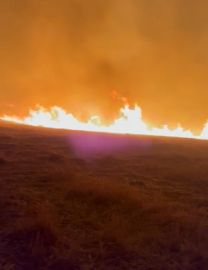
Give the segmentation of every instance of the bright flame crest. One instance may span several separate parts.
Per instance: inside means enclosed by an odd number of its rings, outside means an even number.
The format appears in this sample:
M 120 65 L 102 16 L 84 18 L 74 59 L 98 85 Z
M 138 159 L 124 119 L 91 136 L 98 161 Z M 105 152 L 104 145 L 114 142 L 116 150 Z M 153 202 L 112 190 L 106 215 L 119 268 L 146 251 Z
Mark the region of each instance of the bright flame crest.
M 142 115 L 141 110 L 136 104 L 134 109 L 130 109 L 128 105 L 126 105 L 120 109 L 120 116 L 118 119 L 114 120 L 113 124 L 108 126 L 102 125 L 100 118 L 97 116 L 92 117 L 88 122 L 82 122 L 75 118 L 72 114 L 68 114 L 66 111 L 61 108 L 56 106 L 52 107 L 48 110 L 42 107 L 38 107 L 37 110 L 29 110 L 29 116 L 24 118 L 20 118 L 15 116 L 4 116 L 0 118 L 1 120 L 23 124 L 33 126 L 40 126 L 48 128 L 64 129 L 86 131 L 101 132 L 114 133 L 127 134 L 150 135 L 160 136 L 177 137 L 189 138 L 202 139 L 208 139 L 208 122 L 204 127 L 200 135 L 196 136 L 189 130 L 185 130 L 181 127 L 179 127 L 174 130 L 170 130 L 167 125 L 162 128 L 150 127 L 142 120 Z

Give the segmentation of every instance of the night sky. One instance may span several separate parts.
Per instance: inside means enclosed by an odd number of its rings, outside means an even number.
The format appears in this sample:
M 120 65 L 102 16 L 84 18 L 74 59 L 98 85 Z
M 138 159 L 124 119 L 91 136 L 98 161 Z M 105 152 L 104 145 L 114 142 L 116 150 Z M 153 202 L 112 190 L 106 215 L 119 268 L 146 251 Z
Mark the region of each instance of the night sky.
M 86 0 L 0 0 L 0 114 L 7 113 L 22 113 L 27 112 L 28 108 L 38 103 L 47 106 L 61 106 L 68 111 L 81 118 L 86 118 L 97 113 L 107 120 L 117 116 L 118 108 L 122 106 L 122 102 L 111 98 L 110 92 L 114 89 L 123 96 L 127 97 L 132 106 L 136 101 L 143 111 L 143 117 L 148 123 L 156 125 L 167 124 L 175 126 L 179 121 L 184 127 L 194 130 L 201 129 L 208 118 L 208 0 Z M 7 104 L 13 104 L 14 108 L 8 107 Z

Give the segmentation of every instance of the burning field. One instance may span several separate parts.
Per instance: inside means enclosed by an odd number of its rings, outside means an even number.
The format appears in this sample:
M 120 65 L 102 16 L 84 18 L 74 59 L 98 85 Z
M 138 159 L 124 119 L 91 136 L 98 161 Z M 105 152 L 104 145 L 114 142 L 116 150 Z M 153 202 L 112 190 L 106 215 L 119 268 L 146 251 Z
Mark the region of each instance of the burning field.
M 35 126 L 40 126 L 50 128 L 61 129 L 76 130 L 96 132 L 100 132 L 120 134 L 152 135 L 155 136 L 179 137 L 183 138 L 208 139 L 208 122 L 206 123 L 198 136 L 193 134 L 190 130 L 184 130 L 178 123 L 178 127 L 172 130 L 166 125 L 161 128 L 148 126 L 142 118 L 142 109 L 135 104 L 134 110 L 130 108 L 128 103 L 125 100 L 124 107 L 120 109 L 120 114 L 118 118 L 113 121 L 113 123 L 107 126 L 102 124 L 102 122 L 99 116 L 93 116 L 86 122 L 81 121 L 75 117 L 61 108 L 56 106 L 46 109 L 38 104 L 36 110 L 30 110 L 29 115 L 25 117 L 11 116 L 5 115 L 0 118 L 2 120 L 26 125 Z M 126 98 L 121 97 L 122 99 L 126 99 Z M 116 96 L 118 94 L 115 92 Z
M 208 35 L 208 1 L 168 0 L 149 1 L 141 0 L 87 0 L 13 0 L 5 1 L 0 2 L 0 236 L 0 270 L 208 270 L 208 264 L 208 109 L 208 72 Z
M 0 128 L 0 236 L 0 270 L 16 269 L 87 270 L 121 269 L 184 270 L 207 269 L 208 261 L 207 251 L 208 247 L 207 231 L 208 227 L 208 191 L 207 176 L 208 146 L 207 141 L 191 139 L 152 136 L 116 134 L 50 129 L 14 124 L 2 120 Z M 26 118 L 23 122 L 27 124 L 30 118 Z

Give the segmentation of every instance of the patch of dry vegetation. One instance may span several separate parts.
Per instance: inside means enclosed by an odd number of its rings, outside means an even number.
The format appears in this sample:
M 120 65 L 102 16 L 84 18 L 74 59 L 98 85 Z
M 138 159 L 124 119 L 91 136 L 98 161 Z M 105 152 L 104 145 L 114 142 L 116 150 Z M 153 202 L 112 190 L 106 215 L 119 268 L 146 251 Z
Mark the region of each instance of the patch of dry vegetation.
M 94 269 L 183 269 L 198 269 L 201 267 L 205 269 L 208 257 L 205 255 L 208 242 L 205 237 L 208 223 L 204 221 L 200 223 L 193 212 L 181 209 L 181 206 L 176 203 L 169 203 L 161 198 L 156 194 L 155 198 L 143 195 L 137 188 L 109 181 L 103 182 L 87 180 L 87 181 L 72 183 L 66 198 L 72 206 L 74 210 L 72 214 L 72 225 L 80 231 L 80 245 L 82 250 L 87 244 L 87 249 L 83 251 L 83 256 L 90 251 L 91 262 Z
M 6 164 L 7 161 L 4 157 L 0 156 L 0 166 Z
M 101 155 L 89 159 L 77 157 L 74 153 L 67 153 L 61 144 L 57 145 L 55 137 L 48 143 L 41 136 L 42 144 L 38 147 L 34 146 L 35 142 L 29 136 L 19 135 L 16 139 L 17 151 L 12 157 L 13 162 L 3 165 L 0 172 L 0 186 L 1 190 L 0 203 L 0 269 L 5 270 L 41 269 L 54 270 L 111 270 L 115 269 L 130 270 L 138 269 L 147 270 L 184 270 L 207 269 L 208 261 L 208 229 L 207 206 L 205 196 L 207 184 L 204 179 L 205 169 L 199 162 L 191 174 L 198 177 L 195 184 L 194 179 L 189 182 L 184 168 L 193 163 L 191 158 L 178 150 L 177 155 L 177 160 L 173 160 L 173 155 L 153 153 L 153 156 L 136 157 L 134 152 L 115 155 Z M 178 160 L 184 160 L 177 172 L 184 181 L 177 178 L 173 182 L 171 175 L 176 177 L 174 164 L 178 164 Z M 198 184 L 198 189 L 194 187 Z
M 110 180 L 103 181 L 88 179 L 78 180 L 74 175 L 73 179 L 70 174 L 67 183 L 67 174 L 62 174 L 63 179 L 56 175 L 59 184 L 55 186 L 49 202 L 42 202 L 20 219 L 11 232 L 2 237 L 2 256 L 13 263 L 10 269 L 106 269 L 190 269 L 206 269 L 208 262 L 207 250 L 208 246 L 208 239 L 207 235 L 208 223 L 203 213 L 188 209 L 180 204 L 167 201 L 156 193 L 154 198 L 144 194 L 136 187 Z M 8 269 L 8 267 L 1 265 L 2 269 Z

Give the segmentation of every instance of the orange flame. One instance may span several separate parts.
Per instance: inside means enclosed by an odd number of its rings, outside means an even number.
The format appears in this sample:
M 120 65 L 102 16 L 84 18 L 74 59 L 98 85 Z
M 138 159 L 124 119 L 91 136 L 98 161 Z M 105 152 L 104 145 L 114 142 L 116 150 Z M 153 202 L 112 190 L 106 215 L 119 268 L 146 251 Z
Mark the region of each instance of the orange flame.
M 189 130 L 185 130 L 180 126 L 174 130 L 170 130 L 167 125 L 162 128 L 150 127 L 142 120 L 142 115 L 141 110 L 136 104 L 134 109 L 130 109 L 128 105 L 126 105 L 120 109 L 120 116 L 118 119 L 114 120 L 113 124 L 108 126 L 102 125 L 100 118 L 97 116 L 92 117 L 88 122 L 82 122 L 77 119 L 71 114 L 67 114 L 66 111 L 61 108 L 55 106 L 47 110 L 43 107 L 39 107 L 34 111 L 30 109 L 29 116 L 23 118 L 19 118 L 15 116 L 11 117 L 6 115 L 0 118 L 1 120 L 23 124 L 33 126 L 40 126 L 50 128 L 76 130 L 99 132 L 101 132 L 127 134 L 150 135 L 160 136 L 177 137 L 187 138 L 204 139 L 208 139 L 208 121 L 205 125 L 200 135 L 196 136 Z

